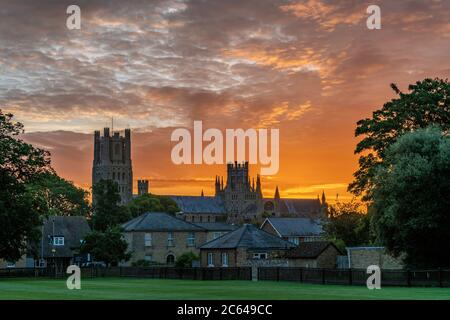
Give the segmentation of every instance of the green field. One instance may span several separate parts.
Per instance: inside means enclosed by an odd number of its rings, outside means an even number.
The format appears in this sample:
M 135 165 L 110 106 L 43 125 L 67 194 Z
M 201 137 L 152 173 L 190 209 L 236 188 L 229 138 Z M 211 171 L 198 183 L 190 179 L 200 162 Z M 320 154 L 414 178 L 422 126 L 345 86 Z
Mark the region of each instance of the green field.
M 450 288 L 421 288 L 387 287 L 377 290 L 370 290 L 362 286 L 352 286 L 303 284 L 291 282 L 279 282 L 263 281 L 259 282 L 243 281 L 201 281 L 122 278 L 98 278 L 82 280 L 82 290 L 67 290 L 65 280 L 31 279 L 0 279 L 0 299 L 49 299 L 53 300 L 70 299 L 174 299 L 182 300 L 193 299 L 295 299 L 301 300 L 310 299 L 394 299 L 450 299 Z

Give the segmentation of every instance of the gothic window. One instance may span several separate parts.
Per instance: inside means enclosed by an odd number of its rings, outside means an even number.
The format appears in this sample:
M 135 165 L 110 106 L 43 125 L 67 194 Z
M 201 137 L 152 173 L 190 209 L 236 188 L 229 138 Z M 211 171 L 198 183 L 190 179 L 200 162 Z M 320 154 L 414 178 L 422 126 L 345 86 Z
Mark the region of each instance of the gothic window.
M 167 264 L 169 264 L 170 265 L 175 263 L 175 256 L 173 254 L 169 254 L 166 259 Z

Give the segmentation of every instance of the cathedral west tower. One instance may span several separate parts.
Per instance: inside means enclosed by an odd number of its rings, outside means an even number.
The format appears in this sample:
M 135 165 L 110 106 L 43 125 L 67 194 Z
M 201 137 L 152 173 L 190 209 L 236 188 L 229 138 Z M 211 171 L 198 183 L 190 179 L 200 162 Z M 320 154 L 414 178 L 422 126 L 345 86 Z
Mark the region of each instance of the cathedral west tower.
M 93 185 L 102 180 L 112 180 L 116 182 L 118 186 L 121 199 L 121 204 L 125 204 L 132 200 L 132 187 L 133 179 L 131 155 L 131 134 L 130 129 L 125 129 L 125 136 L 121 136 L 118 131 L 110 135 L 109 128 L 104 128 L 104 132 L 103 136 L 100 136 L 100 131 L 95 131 L 94 138 L 94 156 L 92 174 L 92 183 Z

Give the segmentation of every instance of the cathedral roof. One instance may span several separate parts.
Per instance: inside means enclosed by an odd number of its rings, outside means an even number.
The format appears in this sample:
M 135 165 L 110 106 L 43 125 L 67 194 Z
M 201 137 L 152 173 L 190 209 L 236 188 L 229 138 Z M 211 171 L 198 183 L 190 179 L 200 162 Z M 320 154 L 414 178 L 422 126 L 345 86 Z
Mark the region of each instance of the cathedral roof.
M 265 231 L 259 229 L 253 225 L 249 224 L 245 224 L 238 229 L 209 242 L 200 247 L 202 249 L 232 249 L 236 248 L 259 249 L 287 249 L 296 247 L 296 245 L 280 238 Z
M 221 214 L 225 214 L 226 212 L 224 203 L 221 197 L 194 196 L 193 196 L 170 196 L 177 204 L 180 209 L 184 213 L 198 213 Z
M 280 214 L 284 214 L 300 216 L 310 218 L 320 218 L 320 214 L 322 210 L 322 206 L 320 202 L 316 199 L 301 199 L 281 198 L 279 201 L 279 208 Z M 273 199 L 265 198 L 264 201 L 276 201 Z

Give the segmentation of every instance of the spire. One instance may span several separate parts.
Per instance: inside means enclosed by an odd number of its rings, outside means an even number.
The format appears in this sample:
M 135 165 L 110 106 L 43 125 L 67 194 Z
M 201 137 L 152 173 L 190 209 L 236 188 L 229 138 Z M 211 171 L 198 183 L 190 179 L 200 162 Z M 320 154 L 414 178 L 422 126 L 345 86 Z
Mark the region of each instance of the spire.
M 325 194 L 323 189 L 322 196 L 322 203 L 320 204 L 325 205 L 326 203 L 326 199 Z
M 278 186 L 276 186 L 276 188 L 274 198 L 275 200 L 279 200 L 280 198 L 280 196 Z
M 201 195 L 201 197 L 204 197 L 204 193 L 202 188 Z
M 258 173 L 257 177 L 256 186 L 256 191 L 261 198 L 262 198 L 262 194 L 261 185 L 260 176 Z

